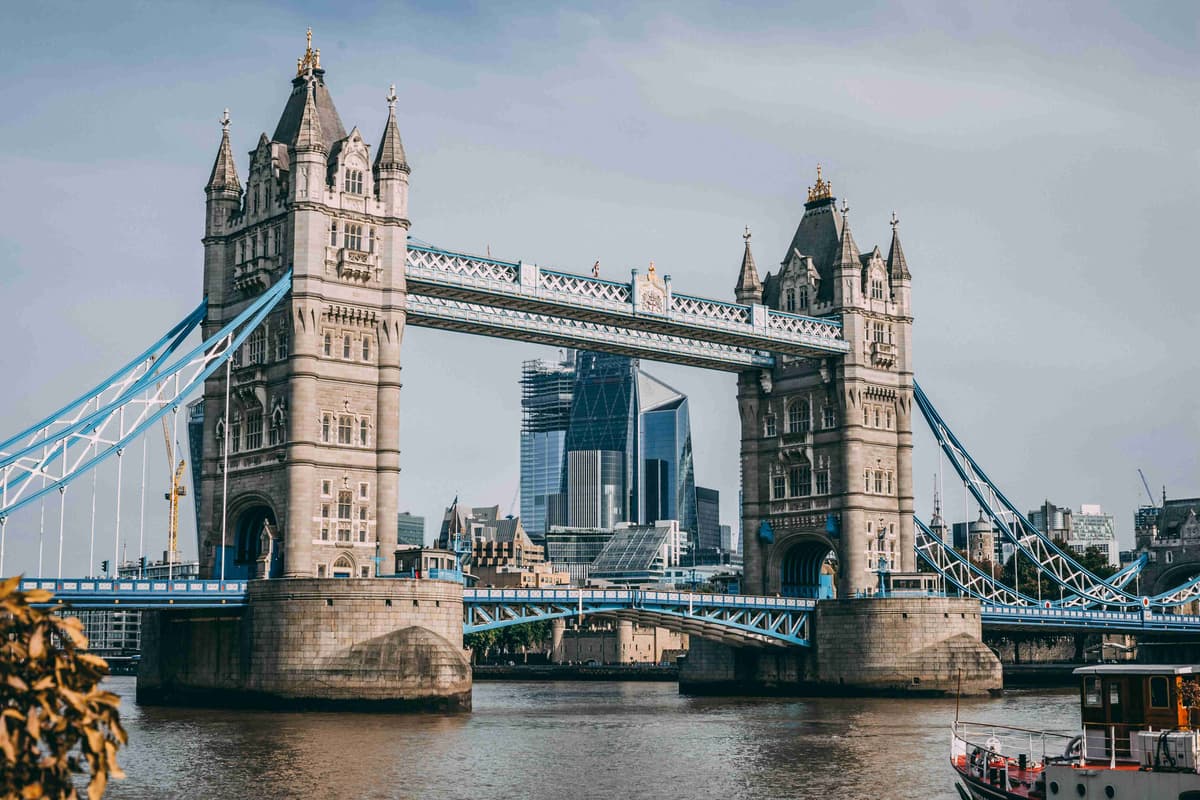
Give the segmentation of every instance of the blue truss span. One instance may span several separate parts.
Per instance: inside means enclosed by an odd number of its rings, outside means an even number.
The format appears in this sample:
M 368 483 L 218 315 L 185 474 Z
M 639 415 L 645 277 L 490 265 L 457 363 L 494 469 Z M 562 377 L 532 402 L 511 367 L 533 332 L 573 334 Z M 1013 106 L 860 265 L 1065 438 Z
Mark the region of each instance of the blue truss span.
M 464 632 L 471 633 L 542 620 L 599 615 L 612 616 L 744 646 L 805 646 L 809 645 L 808 622 L 816 601 L 810 599 L 623 589 L 468 589 L 464 590 Z

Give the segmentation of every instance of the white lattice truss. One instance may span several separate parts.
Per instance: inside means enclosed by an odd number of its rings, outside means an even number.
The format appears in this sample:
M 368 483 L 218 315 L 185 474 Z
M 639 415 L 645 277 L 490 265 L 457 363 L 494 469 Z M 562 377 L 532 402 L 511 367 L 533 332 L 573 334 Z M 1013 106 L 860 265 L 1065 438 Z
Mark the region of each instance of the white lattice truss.
M 695 338 L 719 340 L 728 345 L 757 348 L 804 357 L 842 354 L 848 351 L 839 322 L 810 318 L 759 307 L 758 319 L 750 306 L 672 293 L 666 312 L 637 307 L 630 284 L 539 268 L 533 264 L 513 263 L 410 244 L 405 271 L 410 293 L 441 297 L 477 304 L 506 307 Z
M 941 448 L 968 491 L 1004 538 L 1014 546 L 1019 554 L 1031 562 L 1039 571 L 1064 590 L 1064 596 L 1071 595 L 1081 598 L 1086 604 L 1117 608 L 1157 608 L 1178 606 L 1200 598 L 1200 576 L 1180 586 L 1156 596 L 1146 597 L 1129 593 L 1123 586 L 1100 578 L 1086 569 L 1034 525 L 1001 493 L 948 428 L 919 386 L 914 385 L 914 397 Z
M 555 316 L 522 310 L 476 304 L 446 298 L 409 294 L 406 307 L 408 324 L 502 337 L 558 346 L 569 346 L 731 371 L 739 371 L 749 368 L 770 368 L 775 359 L 766 352 L 714 342 Z
M 801 599 L 633 590 L 556 589 L 536 590 L 510 590 L 466 589 L 464 593 L 464 633 L 469 633 L 537 621 L 598 616 L 629 620 L 644 625 L 655 626 L 739 646 L 805 646 L 809 643 L 808 620 L 815 601 Z
M 234 320 L 203 343 L 177 358 L 174 353 L 194 326 L 183 327 L 190 321 L 203 319 L 203 305 L 148 350 L 92 390 L 29 429 L 0 444 L 0 521 L 6 521 L 10 514 L 52 492 L 65 492 L 68 484 L 114 454 L 119 457 L 128 443 L 169 412 L 177 414 L 184 399 L 236 349 L 290 288 L 290 271 L 273 287 L 258 298 Z

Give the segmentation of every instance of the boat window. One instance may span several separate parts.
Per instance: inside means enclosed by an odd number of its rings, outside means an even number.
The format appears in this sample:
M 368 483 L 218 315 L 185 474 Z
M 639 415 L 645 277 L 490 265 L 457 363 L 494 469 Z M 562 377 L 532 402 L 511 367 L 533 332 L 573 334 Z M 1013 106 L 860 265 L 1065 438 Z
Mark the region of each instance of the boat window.
M 1118 705 L 1120 702 L 1120 686 L 1116 683 L 1109 684 L 1109 705 Z
M 1150 678 L 1150 705 L 1154 708 L 1169 708 L 1169 702 L 1168 679 L 1163 676 L 1155 676 Z
M 1102 705 L 1100 678 L 1095 677 L 1085 679 L 1085 706 L 1097 707 Z

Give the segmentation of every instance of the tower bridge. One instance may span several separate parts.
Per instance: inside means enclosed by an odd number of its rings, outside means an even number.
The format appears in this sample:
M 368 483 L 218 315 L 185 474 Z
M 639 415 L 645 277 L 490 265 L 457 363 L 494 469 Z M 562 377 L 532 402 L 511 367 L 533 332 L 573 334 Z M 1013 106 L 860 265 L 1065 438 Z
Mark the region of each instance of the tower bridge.
M 980 627 L 1177 632 L 1200 630 L 1200 618 L 1179 612 L 1200 599 L 1200 579 L 1142 596 L 1128 589 L 1146 560 L 1105 581 L 1090 573 L 1024 518 L 973 458 L 912 377 L 912 277 L 893 214 L 888 250 L 858 248 L 849 213 L 819 169 L 778 269 L 760 276 L 747 230 L 731 301 L 687 295 L 651 263 L 618 280 L 467 254 L 424 243 L 410 235 L 408 158 L 400 136 L 393 89 L 377 146 L 341 123 L 316 49 L 302 56 L 275 132 L 260 135 L 243 177 L 234 161 L 228 111 L 207 185 L 202 303 L 185 320 L 90 391 L 0 444 L 0 573 L 10 522 L 57 495 L 60 505 L 59 574 L 27 579 L 80 608 L 146 608 L 146 661 L 138 692 L 149 702 L 257 702 L 458 707 L 470 705 L 470 672 L 462 651 L 462 633 L 536 620 L 606 615 L 692 632 L 688 679 L 693 686 L 782 685 L 839 680 L 884 689 L 919 676 L 924 687 L 948 689 L 962 671 L 971 690 L 995 688 L 1000 666 L 979 640 Z M 408 325 L 623 354 L 737 373 L 746 595 L 721 595 L 625 590 L 464 590 L 459 582 L 396 577 L 392 558 L 400 474 L 400 369 L 403 334 Z M 200 581 L 115 581 L 62 576 L 63 518 L 101 464 L 114 462 L 120 483 L 126 449 L 154 425 L 171 420 L 198 389 L 204 402 L 196 487 Z M 1000 533 L 1060 591 L 1052 600 L 1004 584 L 964 559 L 914 517 L 911 461 L 913 417 L 926 421 L 958 477 Z M 838 602 L 815 601 L 821 566 L 831 552 L 838 562 Z M 184 343 L 197 328 L 204 343 L 189 350 Z M 114 558 L 121 525 L 118 498 Z M 921 590 L 895 590 L 907 580 Z

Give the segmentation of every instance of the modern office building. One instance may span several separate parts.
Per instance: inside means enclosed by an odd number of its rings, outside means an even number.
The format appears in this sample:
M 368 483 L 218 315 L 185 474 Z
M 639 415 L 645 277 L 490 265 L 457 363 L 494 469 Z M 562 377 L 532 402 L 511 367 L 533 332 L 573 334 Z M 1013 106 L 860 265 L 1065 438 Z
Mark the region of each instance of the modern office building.
M 567 499 L 567 524 L 573 527 L 612 527 L 618 523 L 637 520 L 638 477 L 637 462 L 638 362 L 631 358 L 603 353 L 580 351 L 576 357 L 576 380 L 574 386 L 570 419 L 565 442 L 565 463 L 563 486 Z
M 590 580 L 626 586 L 651 587 L 662 585 L 670 569 L 680 566 L 686 545 L 686 537 L 675 520 L 667 520 L 654 525 L 619 525 L 591 566 Z
M 425 517 L 414 515 L 409 512 L 398 513 L 398 522 L 397 526 L 398 532 L 397 543 L 401 546 L 408 546 L 423 547 L 425 534 Z
M 697 534 L 697 492 L 695 481 L 688 400 L 686 396 L 654 377 L 639 371 L 637 376 L 639 420 L 638 451 L 641 471 L 642 501 L 637 518 L 639 523 L 647 525 L 666 519 L 678 520 L 681 530 Z M 714 526 L 711 531 L 711 545 L 717 547 L 720 531 Z
M 562 493 L 566 434 L 570 421 L 575 379 L 575 352 L 567 351 L 558 361 L 534 360 L 524 362 L 522 369 L 522 421 L 520 445 L 521 473 L 520 482 L 521 516 L 528 534 L 536 540 L 541 539 L 552 525 L 565 525 L 567 516 L 565 500 Z
M 1037 509 L 1029 511 L 1026 515 L 1030 522 L 1043 533 L 1058 541 L 1066 541 L 1071 537 L 1072 523 L 1072 510 L 1068 507 L 1060 507 L 1045 499 L 1042 506 Z
M 718 490 L 702 487 L 696 487 L 696 543 L 699 548 L 705 550 L 713 549 L 728 552 L 731 550 L 723 542 L 720 520 L 720 495 Z
M 1115 527 L 1114 515 L 1105 513 L 1100 505 L 1082 504 L 1078 512 L 1071 514 L 1072 529 L 1067 541 L 1069 548 L 1078 554 L 1083 554 L 1090 547 L 1097 547 L 1105 553 L 1109 566 L 1120 567 L 1120 554 Z
M 581 587 L 586 585 L 590 576 L 591 565 L 602 551 L 614 532 L 611 528 L 594 528 L 555 526 L 548 531 L 545 538 L 547 560 L 557 568 L 568 572 L 572 585 Z

